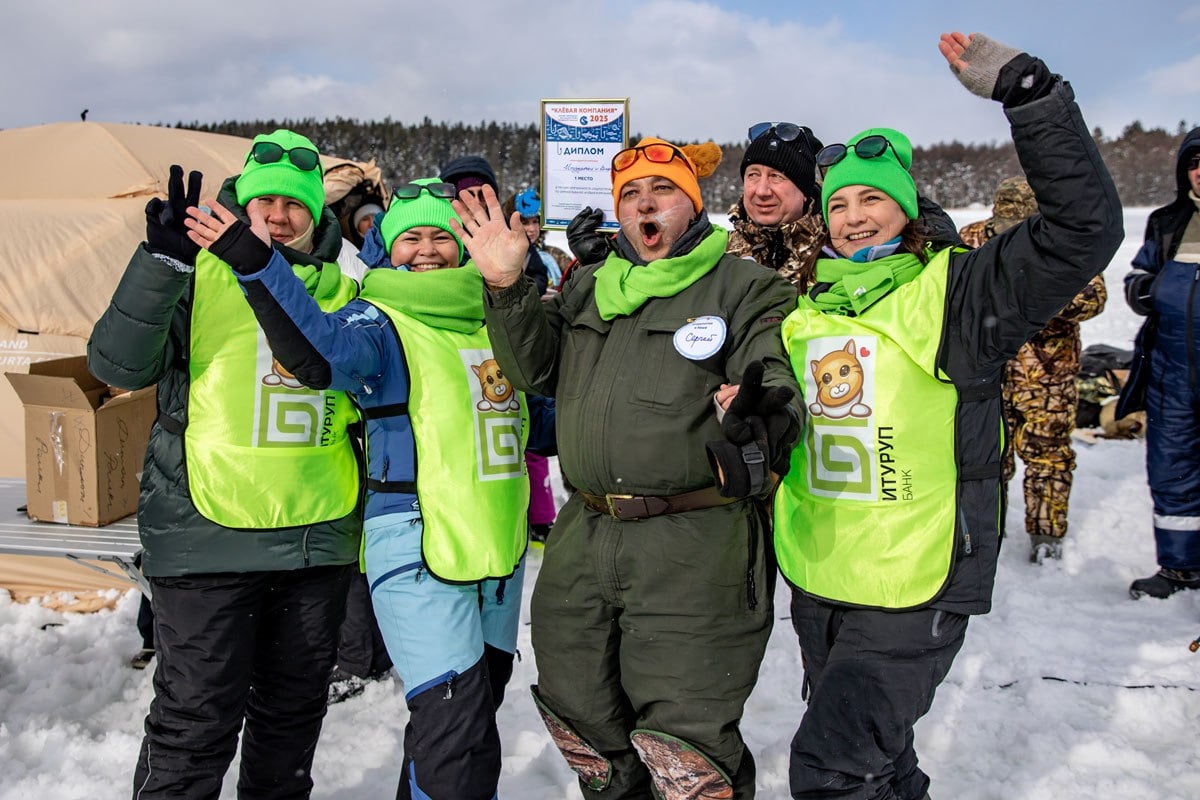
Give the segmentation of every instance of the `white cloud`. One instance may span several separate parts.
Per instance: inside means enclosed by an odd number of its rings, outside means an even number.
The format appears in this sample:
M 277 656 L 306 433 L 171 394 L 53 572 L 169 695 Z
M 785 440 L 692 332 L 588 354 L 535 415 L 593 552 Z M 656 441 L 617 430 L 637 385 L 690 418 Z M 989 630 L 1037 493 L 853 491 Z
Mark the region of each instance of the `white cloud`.
M 442 4 L 361 0 L 350 9 L 315 0 L 294 0 L 285 6 L 215 0 L 199 5 L 140 0 L 68 0 L 54 4 L 19 4 L 5 15 L 7 47 L 0 51 L 0 126 L 11 127 L 75 118 L 82 107 L 91 107 L 90 119 L 153 122 L 316 117 L 480 122 L 486 120 L 535 123 L 541 97 L 630 97 L 632 129 L 679 139 L 740 140 L 750 122 L 786 119 L 808 124 L 830 143 L 874 124 L 898 127 L 920 144 L 945 140 L 988 141 L 1008 138 L 1007 124 L 998 105 L 970 96 L 949 74 L 932 41 L 926 46 L 871 30 L 872 42 L 839 23 L 806 24 L 802 6 L 777 5 L 769 18 L 691 0 L 610 1 L 564 0 L 552 5 L 464 0 L 451 18 Z M 1161 70 L 1163 85 L 1177 85 L 1200 74 L 1199 59 Z
M 1151 71 L 1146 77 L 1151 89 L 1155 94 L 1168 96 L 1193 95 L 1200 93 L 1200 53 L 1186 60 Z

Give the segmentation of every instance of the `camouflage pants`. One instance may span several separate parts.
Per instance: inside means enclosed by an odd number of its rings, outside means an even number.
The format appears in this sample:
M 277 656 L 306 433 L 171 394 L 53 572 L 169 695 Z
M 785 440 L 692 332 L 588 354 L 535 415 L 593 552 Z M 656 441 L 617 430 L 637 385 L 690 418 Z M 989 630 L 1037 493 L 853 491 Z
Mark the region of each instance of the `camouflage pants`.
M 1025 526 L 1028 534 L 1061 538 L 1067 534 L 1068 505 L 1076 457 L 1070 441 L 1075 422 L 1077 391 L 1073 375 L 1048 375 L 1030 364 L 1019 355 L 1007 364 L 1003 395 L 1005 421 L 1008 438 L 1004 456 L 1004 478 L 1007 485 L 1015 473 L 1014 454 L 1020 457 L 1025 466 L 1023 486 L 1025 502 Z

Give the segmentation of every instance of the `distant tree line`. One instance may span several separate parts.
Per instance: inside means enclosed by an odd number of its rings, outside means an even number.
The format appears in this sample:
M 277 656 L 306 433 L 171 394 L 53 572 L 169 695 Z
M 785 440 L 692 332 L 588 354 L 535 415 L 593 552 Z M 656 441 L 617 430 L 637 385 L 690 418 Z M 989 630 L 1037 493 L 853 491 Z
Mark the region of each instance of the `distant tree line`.
M 441 165 L 456 157 L 469 154 L 483 155 L 494 166 L 503 196 L 538 181 L 540 167 L 539 126 L 482 121 L 478 125 L 434 123 L 428 118 L 412 125 L 390 119 L 368 122 L 345 119 L 318 120 L 310 119 L 177 124 L 177 127 L 248 137 L 283 126 L 308 136 L 323 153 L 366 162 L 374 157 L 389 187 L 417 177 L 436 175 Z M 990 205 L 996 185 L 1004 178 L 1021 174 L 1012 142 L 997 144 L 965 144 L 954 141 L 915 149 L 913 174 L 920 191 L 950 209 L 975 203 Z M 1154 206 L 1166 203 L 1175 196 L 1174 164 L 1178 145 L 1189 128 L 1183 120 L 1174 133 L 1158 128 L 1145 129 L 1139 122 L 1130 123 L 1117 138 L 1107 138 L 1098 127 L 1092 133 L 1114 179 L 1123 204 L 1130 206 Z M 746 142 L 722 144 L 724 157 L 713 177 L 701 183 L 708 208 L 723 213 L 741 194 L 739 168 Z

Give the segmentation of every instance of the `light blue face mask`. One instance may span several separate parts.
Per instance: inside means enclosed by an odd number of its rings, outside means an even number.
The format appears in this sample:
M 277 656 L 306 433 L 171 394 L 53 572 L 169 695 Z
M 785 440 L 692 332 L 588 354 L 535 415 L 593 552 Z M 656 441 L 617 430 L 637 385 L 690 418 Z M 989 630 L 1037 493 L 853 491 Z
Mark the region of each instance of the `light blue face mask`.
M 857 263 L 867 263 L 891 255 L 896 252 L 902 242 L 902 237 L 898 236 L 882 244 L 871 247 L 865 247 L 855 252 L 848 260 Z

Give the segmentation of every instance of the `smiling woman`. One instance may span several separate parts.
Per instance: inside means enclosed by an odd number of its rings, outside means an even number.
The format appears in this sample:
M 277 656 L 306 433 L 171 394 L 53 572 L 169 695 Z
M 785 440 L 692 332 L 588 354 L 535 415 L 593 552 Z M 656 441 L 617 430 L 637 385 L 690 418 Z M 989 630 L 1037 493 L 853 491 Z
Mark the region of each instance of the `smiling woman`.
M 988 612 L 999 547 L 1001 450 L 1000 387 L 1005 362 L 1107 264 L 1122 237 L 1119 200 L 1068 86 L 1038 59 L 986 38 L 944 33 L 938 47 L 962 83 L 974 93 L 1003 102 L 1019 158 L 1038 200 L 1042 216 L 1010 228 L 974 251 L 932 243 L 920 222 L 909 137 L 891 128 L 872 128 L 818 151 L 815 162 L 825 171 L 820 200 L 828 229 L 825 257 L 816 262 L 814 284 L 783 323 L 783 337 L 809 410 L 805 431 L 775 496 L 775 541 L 779 567 L 793 588 L 791 619 L 801 647 L 810 698 L 792 744 L 790 779 L 792 798 L 843 796 L 928 798 L 929 778 L 917 765 L 912 726 L 926 713 L 964 640 L 969 615 Z

